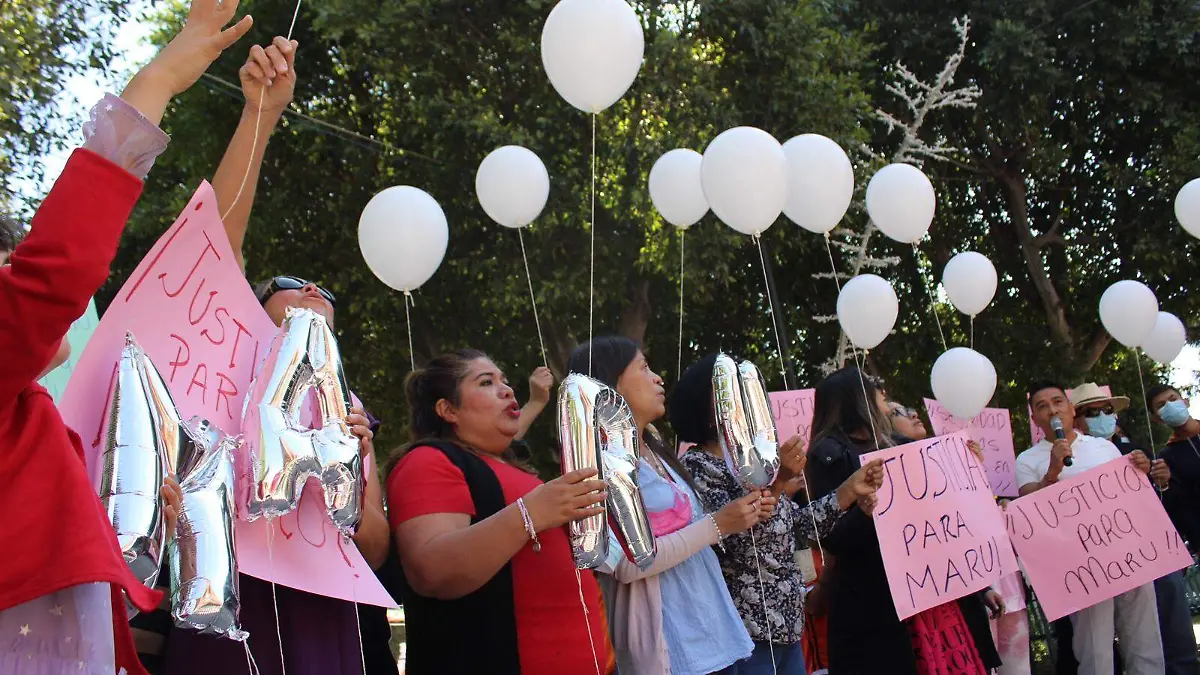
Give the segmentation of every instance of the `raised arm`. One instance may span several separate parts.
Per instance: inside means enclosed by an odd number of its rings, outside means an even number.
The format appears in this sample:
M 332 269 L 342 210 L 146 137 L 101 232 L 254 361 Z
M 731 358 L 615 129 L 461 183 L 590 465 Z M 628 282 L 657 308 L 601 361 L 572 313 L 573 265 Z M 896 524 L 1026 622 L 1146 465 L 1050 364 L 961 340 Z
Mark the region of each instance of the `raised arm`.
M 0 350 L 7 363 L 0 378 L 0 401 L 10 401 L 49 364 L 71 324 L 85 311 L 88 301 L 106 279 L 123 227 L 141 191 L 140 180 L 166 145 L 166 137 L 156 126 L 170 100 L 193 84 L 219 54 L 249 29 L 250 17 L 225 30 L 239 3 L 233 1 L 195 0 L 184 28 L 156 58 L 133 78 L 119 99 L 108 96 L 97 105 L 85 130 L 85 148 L 73 154 L 59 179 L 34 216 L 31 232 L 16 249 L 0 276 Z
M 284 111 L 293 99 L 296 76 L 294 64 L 297 42 L 277 36 L 269 46 L 252 46 L 246 62 L 238 72 L 245 100 L 238 126 L 215 174 L 212 182 L 228 239 L 239 265 L 244 268 L 243 246 L 267 144 Z
M 530 378 L 530 398 L 520 412 L 519 427 L 515 440 L 522 440 L 535 420 L 542 412 L 549 401 L 551 389 L 554 383 L 554 377 L 549 368 L 543 366 L 536 369 Z

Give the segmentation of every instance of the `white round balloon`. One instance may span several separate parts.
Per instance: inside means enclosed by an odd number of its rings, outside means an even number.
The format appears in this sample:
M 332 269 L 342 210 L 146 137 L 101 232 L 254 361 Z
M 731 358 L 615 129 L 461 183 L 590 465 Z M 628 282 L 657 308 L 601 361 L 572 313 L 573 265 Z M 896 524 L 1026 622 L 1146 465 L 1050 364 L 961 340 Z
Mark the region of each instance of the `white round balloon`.
M 544 68 L 554 88 L 572 106 L 589 113 L 597 113 L 609 107 L 622 97 L 637 77 L 644 56 L 644 36 L 641 23 L 633 9 L 625 0 L 562 0 L 553 8 L 543 28 L 541 50 Z
M 1186 184 L 1178 193 L 1175 202 L 1175 214 L 1182 227 L 1194 237 L 1200 238 L 1200 179 L 1194 179 Z
M 548 173 L 544 164 L 536 154 L 526 148 L 518 146 L 503 146 L 490 153 L 481 163 L 476 176 L 476 192 L 481 205 L 490 218 L 505 227 L 517 228 L 526 226 L 539 216 L 547 203 L 550 185 Z
M 949 261 L 944 270 L 943 284 L 951 301 L 959 311 L 972 317 L 980 313 L 990 304 L 997 290 L 998 278 L 996 269 L 988 258 L 977 252 L 965 252 L 957 255 Z
M 886 166 L 874 175 L 868 185 L 866 193 L 866 205 L 870 218 L 885 235 L 901 243 L 916 243 L 927 233 L 935 213 L 936 199 L 932 184 L 921 170 L 909 164 L 897 163 Z
M 687 228 L 699 221 L 709 211 L 709 205 L 705 196 L 701 180 L 701 167 L 703 156 L 692 149 L 675 149 L 664 154 L 654 163 L 649 176 L 649 190 L 651 198 L 656 208 L 666 221 L 680 228 Z
M 792 138 L 783 144 L 788 170 L 788 196 L 784 211 L 788 218 L 805 229 L 823 235 L 835 228 L 844 216 L 853 198 L 854 186 L 853 168 L 847 155 L 839 145 L 827 137 L 817 134 L 805 134 Z
M 843 286 L 837 301 L 837 314 L 840 325 L 854 345 L 862 349 L 872 349 L 882 342 L 891 332 L 898 316 L 898 298 L 890 283 L 877 275 L 863 274 L 854 277 Z
M 1159 311 L 1158 302 L 1154 293 L 1140 281 L 1124 280 L 1115 283 L 1107 289 L 1100 300 L 1099 311 L 1103 325 L 1110 335 L 1126 346 L 1132 348 L 1141 346 L 1154 330 Z
M 723 132 L 712 141 L 704 152 L 701 171 L 703 189 L 711 209 L 724 223 L 744 234 L 756 235 L 765 231 L 778 219 L 787 200 L 787 160 L 782 148 L 776 139 L 763 130 L 751 127 L 737 127 Z
M 997 374 L 993 364 L 987 357 L 971 349 L 960 347 L 948 350 L 937 359 L 931 371 L 931 384 L 933 392 L 939 403 L 953 415 L 962 420 L 969 420 L 980 414 L 992 399 L 997 385 Z
M 388 188 L 374 196 L 364 208 L 359 225 L 359 244 L 367 265 L 378 278 L 391 288 L 402 291 L 413 291 L 427 281 L 442 263 L 448 244 L 448 227 L 445 215 L 438 203 L 427 192 L 407 185 Z
M 1173 314 L 1159 311 L 1154 327 L 1150 335 L 1142 345 L 1142 349 L 1153 359 L 1165 365 L 1172 363 L 1180 354 L 1187 341 L 1187 336 L 1185 327 L 1179 318 Z

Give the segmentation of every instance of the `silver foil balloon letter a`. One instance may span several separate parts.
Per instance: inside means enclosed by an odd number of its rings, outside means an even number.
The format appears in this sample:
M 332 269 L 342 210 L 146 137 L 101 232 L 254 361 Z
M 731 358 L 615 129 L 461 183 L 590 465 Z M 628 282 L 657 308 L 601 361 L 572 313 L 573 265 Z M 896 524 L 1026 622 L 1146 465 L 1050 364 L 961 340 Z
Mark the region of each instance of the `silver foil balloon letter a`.
M 582 469 L 594 469 L 598 471 L 598 478 L 605 479 L 600 457 L 601 438 L 596 423 L 595 398 L 605 386 L 596 380 L 573 373 L 564 380 L 559 388 L 558 409 L 559 439 L 562 447 L 561 462 L 563 474 Z M 568 534 L 575 562 L 580 569 L 596 568 L 607 556 L 608 529 L 603 515 L 595 515 L 582 520 L 568 523 Z
M 244 642 L 248 635 L 238 627 L 239 602 L 238 572 L 234 542 L 234 523 L 235 519 L 233 452 L 238 442 L 226 437 L 218 445 L 205 448 L 195 467 L 182 482 L 183 500 L 174 538 L 167 549 L 170 574 L 171 613 L 176 626 Z
M 308 309 L 290 310 L 248 395 L 243 433 L 252 463 L 252 489 L 246 518 L 279 517 L 296 509 L 307 479 L 316 476 L 323 490 L 326 509 L 333 523 L 345 534 L 352 534 L 360 521 L 365 480 L 359 442 L 345 422 L 351 406 L 337 343 L 324 318 Z M 307 429 L 299 422 L 302 409 L 309 403 L 309 394 L 314 392 L 322 424 L 320 429 Z
M 713 408 L 719 439 L 727 465 L 732 475 L 747 489 L 765 489 L 774 482 L 779 470 L 778 441 L 765 386 L 757 367 L 749 361 L 738 364 L 726 354 L 720 354 L 715 363 L 713 373 Z

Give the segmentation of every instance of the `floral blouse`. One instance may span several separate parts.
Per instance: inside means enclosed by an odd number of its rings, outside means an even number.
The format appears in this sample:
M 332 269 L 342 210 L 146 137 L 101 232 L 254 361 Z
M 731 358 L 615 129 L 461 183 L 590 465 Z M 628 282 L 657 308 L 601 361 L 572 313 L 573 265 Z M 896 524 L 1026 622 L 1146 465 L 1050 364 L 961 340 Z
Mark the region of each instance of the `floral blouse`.
M 781 499 L 772 519 L 755 527 L 753 541 L 750 531 L 730 536 L 723 541 L 724 551 L 718 550 L 718 557 L 730 595 L 751 637 L 756 641 L 768 641 L 767 618 L 770 622 L 770 640 L 777 644 L 799 643 L 803 627 L 803 585 L 800 570 L 795 558 L 795 533 L 808 540 L 828 536 L 841 514 L 834 492 L 802 508 L 789 499 Z M 707 511 L 716 511 L 747 493 L 729 473 L 724 460 L 694 447 L 681 459 L 694 478 L 699 496 Z M 757 557 L 762 569 L 762 585 L 760 585 L 754 544 L 757 544 Z

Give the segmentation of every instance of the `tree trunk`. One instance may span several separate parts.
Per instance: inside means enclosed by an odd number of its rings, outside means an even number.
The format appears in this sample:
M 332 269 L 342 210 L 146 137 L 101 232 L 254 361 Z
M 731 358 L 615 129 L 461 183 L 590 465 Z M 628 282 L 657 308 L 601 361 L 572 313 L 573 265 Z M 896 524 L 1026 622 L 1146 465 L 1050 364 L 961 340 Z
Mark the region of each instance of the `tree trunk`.
M 619 326 L 619 334 L 631 339 L 640 344 L 644 342 L 647 328 L 651 317 L 652 307 L 649 297 L 650 284 L 648 280 L 640 279 L 632 282 L 629 301 L 623 309 Z

